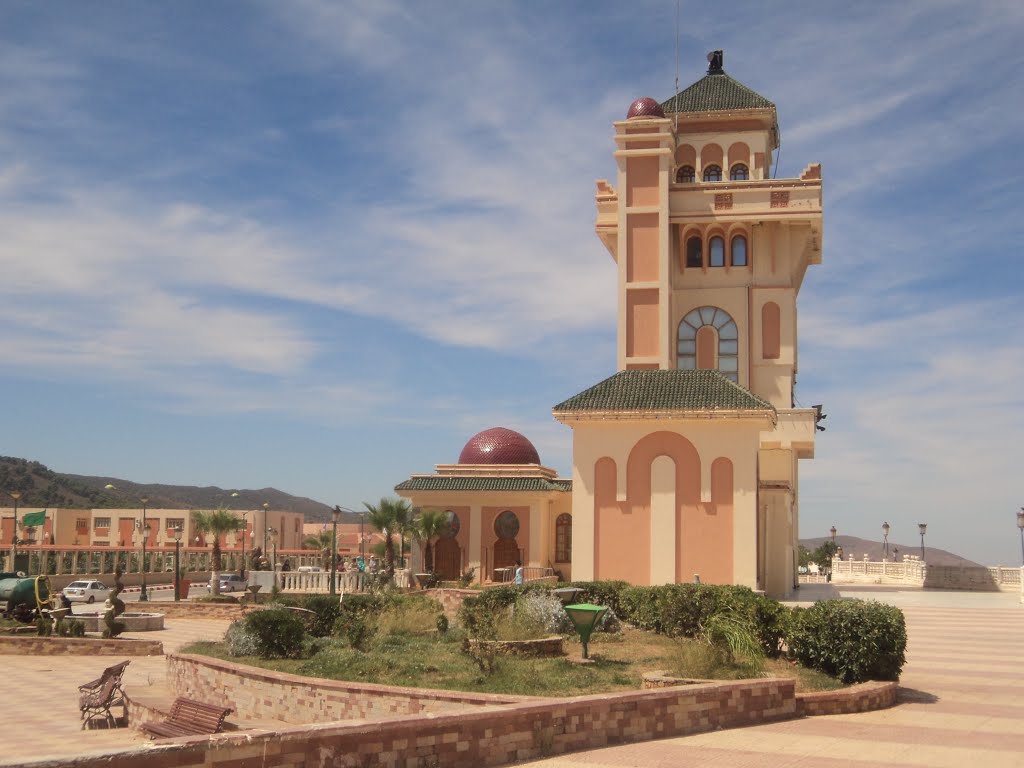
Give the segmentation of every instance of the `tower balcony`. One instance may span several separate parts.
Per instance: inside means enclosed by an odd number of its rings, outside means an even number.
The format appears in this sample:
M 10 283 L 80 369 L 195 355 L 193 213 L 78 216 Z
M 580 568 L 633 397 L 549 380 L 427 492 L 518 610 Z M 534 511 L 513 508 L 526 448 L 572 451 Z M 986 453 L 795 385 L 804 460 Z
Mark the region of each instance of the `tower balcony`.
M 822 214 L 822 183 L 819 173 L 815 178 L 783 179 L 748 181 L 671 184 L 669 194 L 669 210 L 672 223 L 697 223 L 758 220 L 820 221 Z

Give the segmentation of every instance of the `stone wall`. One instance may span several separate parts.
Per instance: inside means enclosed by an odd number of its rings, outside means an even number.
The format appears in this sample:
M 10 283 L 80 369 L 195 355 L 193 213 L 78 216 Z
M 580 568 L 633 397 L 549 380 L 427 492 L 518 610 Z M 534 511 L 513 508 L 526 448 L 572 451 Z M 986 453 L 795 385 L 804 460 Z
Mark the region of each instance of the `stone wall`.
M 1021 568 L 990 567 L 936 566 L 928 565 L 923 585 L 927 588 L 979 591 L 1018 591 L 1021 587 Z
M 468 597 L 473 597 L 481 595 L 481 590 L 467 589 L 441 588 L 424 590 L 424 594 L 440 603 L 447 618 L 451 621 L 455 620 L 457 613 L 463 602 Z
M 41 637 L 37 636 L 17 636 L 13 637 L 0 637 L 0 655 L 62 656 L 68 655 L 117 656 L 154 656 L 163 655 L 163 647 L 161 641 L 153 640 L 76 638 Z
M 270 671 L 196 655 L 172 654 L 167 657 L 167 681 L 174 696 L 184 696 L 235 709 L 235 717 L 244 720 L 276 720 L 296 724 L 353 719 L 382 719 L 398 715 L 435 714 L 485 706 L 501 706 L 522 700 L 518 697 L 405 688 L 318 679 Z
M 896 705 L 898 684 L 894 682 L 877 682 L 873 681 L 833 691 L 809 692 L 797 694 L 797 714 L 803 716 L 848 714 L 871 711 L 890 707 Z
M 241 604 L 195 602 L 190 600 L 178 602 L 163 601 L 156 603 L 151 603 L 148 609 L 157 612 L 162 613 L 169 618 L 218 619 L 232 620 L 241 618 L 248 606 Z
M 354 768 L 396 768 L 415 765 L 442 765 L 448 768 L 484 768 L 582 750 L 670 737 L 791 718 L 797 714 L 792 680 L 748 680 L 725 683 L 712 683 L 650 691 L 607 694 L 563 699 L 523 701 L 498 708 L 487 707 L 424 717 L 406 717 L 351 725 L 328 723 L 269 731 L 260 730 L 169 740 L 159 746 L 75 759 L 75 768 L 130 768 L 144 763 L 149 768 L 237 768 L 251 763 L 266 768 L 326 768 L 333 765 Z

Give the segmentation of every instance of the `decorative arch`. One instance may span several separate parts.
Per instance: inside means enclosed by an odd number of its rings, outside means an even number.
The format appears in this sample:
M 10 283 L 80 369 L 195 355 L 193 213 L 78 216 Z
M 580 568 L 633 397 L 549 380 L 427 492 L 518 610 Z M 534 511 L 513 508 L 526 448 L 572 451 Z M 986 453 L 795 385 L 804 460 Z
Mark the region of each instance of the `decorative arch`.
M 750 147 L 744 142 L 735 142 L 729 146 L 728 153 L 728 164 L 731 168 L 739 164 L 746 166 L 750 164 Z
M 702 171 L 711 165 L 720 167 L 724 164 L 724 156 L 722 147 L 715 143 L 710 143 L 703 146 L 700 153 L 700 159 Z
M 762 306 L 761 313 L 762 347 L 762 358 L 767 359 L 778 359 L 780 355 L 780 334 L 781 319 L 779 306 L 774 302 L 767 302 Z
M 676 164 L 681 166 L 686 165 L 693 166 L 697 166 L 697 155 L 696 150 L 692 145 L 686 144 L 681 144 L 676 148 L 675 157 Z
M 677 337 L 677 368 L 682 369 L 714 368 L 734 382 L 738 382 L 738 329 L 736 323 L 726 311 L 717 307 L 705 306 L 690 311 L 680 322 Z

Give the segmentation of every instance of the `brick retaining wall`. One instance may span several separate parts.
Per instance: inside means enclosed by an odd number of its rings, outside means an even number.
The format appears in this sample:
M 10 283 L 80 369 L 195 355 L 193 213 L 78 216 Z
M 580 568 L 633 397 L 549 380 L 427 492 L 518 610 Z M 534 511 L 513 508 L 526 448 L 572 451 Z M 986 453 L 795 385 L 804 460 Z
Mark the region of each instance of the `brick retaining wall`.
M 151 603 L 149 609 L 155 612 L 161 613 L 170 618 L 219 619 L 232 620 L 241 618 L 244 612 L 249 606 L 240 604 L 228 603 L 212 603 L 185 601 L 177 602 L 162 602 L 156 603 Z
M 156 746 L 75 760 L 76 768 L 129 768 L 143 763 L 149 768 L 236 768 L 250 763 L 266 768 L 326 768 L 331 765 L 352 768 L 397 768 L 412 765 L 442 765 L 448 768 L 484 768 L 577 751 L 786 719 L 797 715 L 792 680 L 749 680 L 661 689 L 509 704 L 497 710 L 489 708 L 420 717 L 408 717 L 350 725 L 327 723 L 271 731 L 251 730 L 243 733 L 169 740 Z
M 896 705 L 898 684 L 894 682 L 878 682 L 872 681 L 832 691 L 797 693 L 797 714 L 805 716 L 848 714 L 871 711 L 890 707 Z
M 24 655 L 47 656 L 80 655 L 107 656 L 154 656 L 163 655 L 163 647 L 161 642 L 156 640 L 73 638 L 43 637 L 36 636 L 0 637 L 0 655 Z
M 524 699 L 519 697 L 410 688 L 327 680 L 271 671 L 197 655 L 171 654 L 167 657 L 167 681 L 174 696 L 186 696 L 214 704 L 233 707 L 238 719 L 257 720 L 271 719 L 296 724 L 353 719 L 377 719 L 416 714 L 434 714 L 485 706 L 504 706 Z

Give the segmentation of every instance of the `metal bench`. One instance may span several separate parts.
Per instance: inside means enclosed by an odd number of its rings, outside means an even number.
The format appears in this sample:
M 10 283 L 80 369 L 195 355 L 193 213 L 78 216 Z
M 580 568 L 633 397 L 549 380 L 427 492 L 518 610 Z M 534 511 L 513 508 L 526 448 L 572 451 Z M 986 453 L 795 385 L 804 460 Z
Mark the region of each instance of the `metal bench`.
M 115 719 L 110 711 L 111 707 L 124 704 L 124 697 L 121 685 L 123 675 L 131 660 L 128 660 L 112 666 L 105 669 L 99 678 L 79 686 L 80 696 L 79 703 L 83 729 L 94 720 L 102 718 L 108 725 L 115 725 Z
M 169 717 L 162 721 L 142 724 L 141 729 L 152 738 L 172 738 L 181 736 L 214 734 L 221 731 L 226 717 L 234 709 L 204 703 L 180 696 L 174 701 Z

